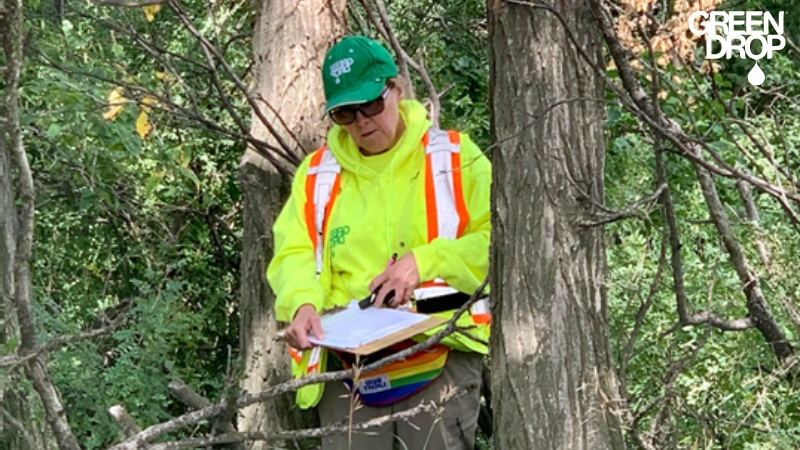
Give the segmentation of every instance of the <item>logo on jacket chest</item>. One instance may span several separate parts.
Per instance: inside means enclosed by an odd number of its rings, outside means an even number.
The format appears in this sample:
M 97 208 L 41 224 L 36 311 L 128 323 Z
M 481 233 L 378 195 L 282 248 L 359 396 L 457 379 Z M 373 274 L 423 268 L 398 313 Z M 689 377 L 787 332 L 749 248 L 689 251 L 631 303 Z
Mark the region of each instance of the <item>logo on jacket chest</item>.
M 329 244 L 331 251 L 331 256 L 334 256 L 334 248 L 345 243 L 346 236 L 350 231 L 350 227 L 346 225 L 335 228 L 330 231 L 329 240 Z

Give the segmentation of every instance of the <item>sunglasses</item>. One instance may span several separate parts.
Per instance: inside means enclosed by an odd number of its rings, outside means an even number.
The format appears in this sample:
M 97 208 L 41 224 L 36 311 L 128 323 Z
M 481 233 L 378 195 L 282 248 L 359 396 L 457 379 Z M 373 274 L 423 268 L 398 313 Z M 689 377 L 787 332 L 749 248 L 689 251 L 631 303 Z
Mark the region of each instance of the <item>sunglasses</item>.
M 393 86 L 387 85 L 385 89 L 377 99 L 364 103 L 356 105 L 349 105 L 336 108 L 330 111 L 329 115 L 333 122 L 339 125 L 347 125 L 352 124 L 355 120 L 359 111 L 366 117 L 372 117 L 383 112 L 385 105 L 384 101 Z

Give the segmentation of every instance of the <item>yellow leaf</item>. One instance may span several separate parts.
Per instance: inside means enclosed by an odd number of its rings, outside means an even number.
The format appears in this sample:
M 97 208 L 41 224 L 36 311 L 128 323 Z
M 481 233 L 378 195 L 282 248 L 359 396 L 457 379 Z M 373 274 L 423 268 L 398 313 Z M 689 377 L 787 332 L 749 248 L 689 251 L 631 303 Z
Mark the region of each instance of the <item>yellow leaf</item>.
M 124 96 L 124 87 L 117 87 L 111 91 L 108 97 L 109 108 L 103 115 L 104 119 L 111 120 L 115 120 L 123 110 L 126 100 Z
M 174 77 L 170 74 L 163 72 L 156 72 L 156 78 L 161 79 L 159 80 L 165 81 L 171 83 L 175 81 L 175 77 Z
M 150 5 L 142 7 L 143 10 L 146 16 L 146 18 L 148 22 L 152 22 L 154 19 L 155 15 L 161 8 L 161 4 L 153 4 L 155 5 Z
M 144 113 L 149 113 L 152 109 L 150 105 L 154 105 L 158 104 L 158 100 L 156 97 L 152 96 L 148 96 L 142 99 L 142 103 L 140 107 L 141 111 L 146 112 Z
M 135 127 L 141 138 L 141 139 L 145 140 L 149 136 L 153 129 L 152 125 L 148 119 L 148 113 L 142 110 L 139 115 L 136 122 Z

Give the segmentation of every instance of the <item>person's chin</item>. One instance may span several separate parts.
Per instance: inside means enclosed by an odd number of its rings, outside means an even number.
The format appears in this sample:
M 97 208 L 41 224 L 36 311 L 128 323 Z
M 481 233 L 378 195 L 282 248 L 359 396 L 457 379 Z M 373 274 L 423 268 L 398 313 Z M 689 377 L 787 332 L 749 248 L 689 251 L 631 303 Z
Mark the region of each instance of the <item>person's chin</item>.
M 377 139 L 364 139 L 359 147 L 360 147 L 370 154 L 378 153 L 385 149 L 385 146 L 383 140 Z

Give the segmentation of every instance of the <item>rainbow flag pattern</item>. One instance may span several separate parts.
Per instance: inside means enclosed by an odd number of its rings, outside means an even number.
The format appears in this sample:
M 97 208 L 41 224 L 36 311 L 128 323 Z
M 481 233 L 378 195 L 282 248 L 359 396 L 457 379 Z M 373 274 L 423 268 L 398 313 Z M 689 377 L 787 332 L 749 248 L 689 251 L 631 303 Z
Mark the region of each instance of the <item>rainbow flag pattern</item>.
M 449 347 L 442 345 L 438 345 L 416 353 L 404 360 L 398 361 L 372 372 L 361 374 L 358 380 L 358 387 L 357 391 L 360 401 L 367 406 L 379 407 L 387 406 L 409 397 L 422 390 L 432 383 L 442 374 L 449 355 Z M 353 380 L 344 380 L 350 390 L 353 391 Z M 343 360 L 345 367 L 352 366 Z

